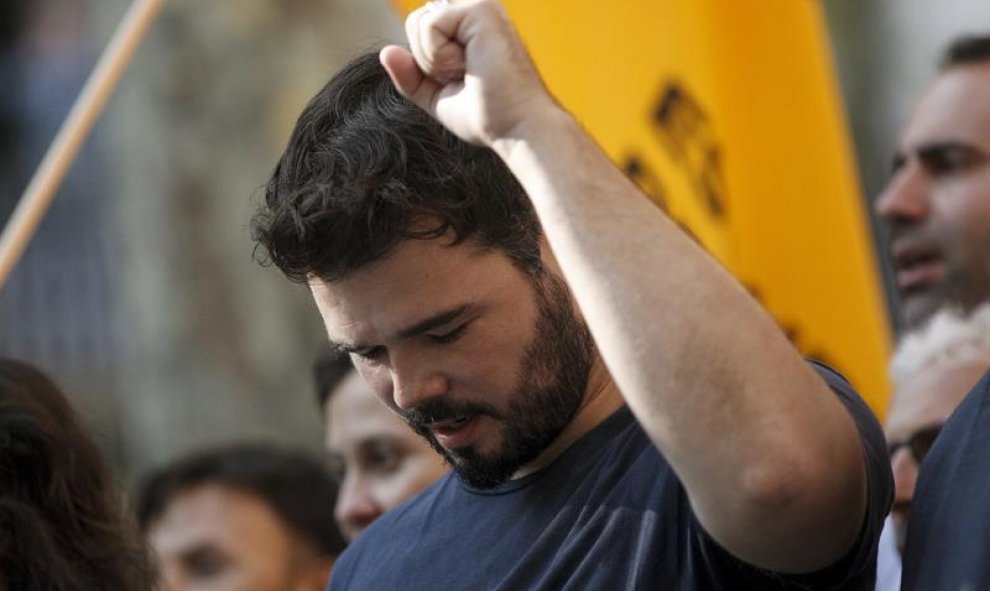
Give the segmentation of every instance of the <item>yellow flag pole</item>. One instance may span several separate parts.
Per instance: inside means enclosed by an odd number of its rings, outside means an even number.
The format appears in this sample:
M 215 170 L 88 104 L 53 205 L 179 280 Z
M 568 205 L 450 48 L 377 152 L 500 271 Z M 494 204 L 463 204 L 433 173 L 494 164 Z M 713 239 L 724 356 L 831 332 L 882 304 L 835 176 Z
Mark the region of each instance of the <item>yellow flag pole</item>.
M 163 4 L 166 0 L 135 0 L 121 21 L 68 115 L 12 214 L 0 238 L 0 289 L 19 260 L 44 216 L 62 182 L 122 75 Z

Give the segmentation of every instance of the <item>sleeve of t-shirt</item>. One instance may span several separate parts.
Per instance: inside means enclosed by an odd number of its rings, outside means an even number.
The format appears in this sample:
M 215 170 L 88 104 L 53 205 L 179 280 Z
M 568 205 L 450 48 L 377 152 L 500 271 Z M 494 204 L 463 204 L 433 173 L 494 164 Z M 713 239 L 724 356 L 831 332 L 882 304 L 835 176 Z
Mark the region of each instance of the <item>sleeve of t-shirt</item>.
M 351 543 L 337 559 L 334 564 L 331 572 L 331 576 L 325 591 L 340 591 L 346 589 L 351 588 L 354 582 L 352 575 L 354 574 L 353 565 L 357 560 L 357 556 L 363 550 L 363 546 L 358 543 Z M 362 541 L 358 538 L 357 542 Z
M 812 361 L 813 366 L 843 403 L 856 423 L 862 443 L 868 483 L 868 496 L 866 512 L 859 536 L 851 550 L 836 563 L 818 572 L 799 575 L 788 575 L 759 569 L 742 561 L 729 553 L 704 531 L 696 519 L 699 550 L 718 589 L 797 589 L 821 591 L 873 590 L 875 583 L 878 545 L 884 522 L 893 500 L 893 481 L 885 441 L 881 427 L 870 409 L 841 375 L 824 365 Z

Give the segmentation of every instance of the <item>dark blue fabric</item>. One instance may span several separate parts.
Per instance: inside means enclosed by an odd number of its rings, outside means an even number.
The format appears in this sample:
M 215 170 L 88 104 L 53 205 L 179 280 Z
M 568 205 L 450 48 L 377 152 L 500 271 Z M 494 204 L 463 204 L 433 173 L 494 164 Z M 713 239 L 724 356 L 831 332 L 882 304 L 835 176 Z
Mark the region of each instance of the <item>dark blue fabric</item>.
M 837 373 L 818 368 L 852 413 L 863 435 L 870 485 L 869 509 L 859 541 L 846 558 L 824 572 L 789 579 L 748 566 L 725 552 L 705 533 L 693 515 L 683 487 L 627 408 L 623 408 L 582 438 L 544 470 L 484 492 L 472 489 L 450 474 L 419 497 L 379 519 L 343 554 L 334 569 L 330 590 L 427 590 L 431 591 L 616 590 L 827 589 L 873 589 L 877 540 L 892 496 L 889 463 L 881 430 L 867 407 Z
M 990 399 L 990 374 L 988 372 L 966 397 L 947 422 L 922 466 L 911 509 L 904 560 L 902 590 L 934 590 L 973 591 L 990 589 Z

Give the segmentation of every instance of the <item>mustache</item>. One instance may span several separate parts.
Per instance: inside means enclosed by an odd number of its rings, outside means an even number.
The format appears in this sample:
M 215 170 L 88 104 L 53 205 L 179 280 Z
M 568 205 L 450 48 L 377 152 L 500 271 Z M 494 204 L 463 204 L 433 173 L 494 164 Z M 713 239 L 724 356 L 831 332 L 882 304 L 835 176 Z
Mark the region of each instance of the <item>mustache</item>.
M 917 224 L 909 222 L 896 220 L 885 223 L 884 232 L 885 241 L 888 246 L 895 242 L 909 241 L 916 244 L 939 244 L 939 236 L 933 235 L 933 231 L 928 227 L 921 227 Z
M 411 409 L 405 410 L 400 413 L 403 419 L 415 430 L 420 433 L 427 433 L 431 424 L 435 422 L 449 420 L 464 416 L 485 415 L 498 419 L 504 418 L 494 407 L 486 403 L 478 402 L 457 402 L 439 399 L 432 399 L 424 402 Z

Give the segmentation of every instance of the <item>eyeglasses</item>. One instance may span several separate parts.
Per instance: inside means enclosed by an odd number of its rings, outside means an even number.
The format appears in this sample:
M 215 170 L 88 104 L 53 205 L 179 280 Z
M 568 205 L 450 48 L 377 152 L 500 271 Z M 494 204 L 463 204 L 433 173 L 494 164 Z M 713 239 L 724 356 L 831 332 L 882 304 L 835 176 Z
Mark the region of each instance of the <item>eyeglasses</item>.
M 921 429 L 917 431 L 904 440 L 888 443 L 888 450 L 891 460 L 899 449 L 903 448 L 907 448 L 917 464 L 921 464 L 931 449 L 942 428 L 942 424 L 938 424 Z

